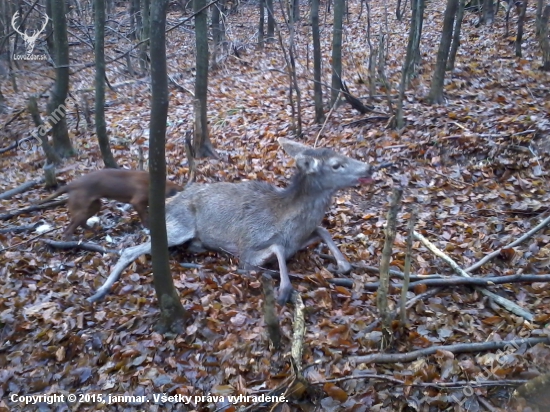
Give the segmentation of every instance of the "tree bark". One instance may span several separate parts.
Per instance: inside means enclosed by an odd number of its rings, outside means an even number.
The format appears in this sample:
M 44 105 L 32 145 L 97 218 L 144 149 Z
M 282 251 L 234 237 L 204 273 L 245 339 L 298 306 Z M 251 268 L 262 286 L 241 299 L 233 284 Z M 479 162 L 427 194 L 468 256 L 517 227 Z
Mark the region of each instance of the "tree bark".
M 150 0 L 141 0 L 141 34 L 140 38 L 143 40 L 150 38 L 150 32 L 151 28 L 150 19 Z M 148 61 L 149 60 L 147 55 L 149 42 L 145 42 L 140 45 L 140 60 L 139 60 L 141 71 L 146 72 L 149 66 Z
M 415 37 L 418 32 L 418 26 L 419 22 L 418 17 L 418 9 L 420 6 L 420 0 L 412 0 L 411 9 L 411 22 L 409 30 L 409 35 L 405 59 L 403 63 L 401 79 L 399 89 L 399 95 L 396 120 L 396 128 L 401 130 L 404 126 L 403 104 L 406 85 L 408 84 L 410 78 L 412 77 L 414 64 L 414 53 Z
M 515 53 L 516 57 L 522 57 L 522 49 L 521 51 L 522 45 L 523 33 L 525 17 L 528 3 L 528 0 L 523 0 L 522 3 L 520 13 L 518 20 L 517 33 L 515 45 Z
M 151 16 L 151 55 L 152 59 L 151 72 L 152 91 L 151 106 L 150 137 L 150 178 L 149 199 L 151 240 L 152 246 L 151 250 L 154 285 L 161 312 L 159 328 L 163 333 L 169 330 L 178 333 L 183 332 L 183 323 L 189 315 L 182 305 L 174 285 L 170 270 L 165 215 L 165 195 L 166 173 L 165 142 L 167 117 L 169 100 L 166 61 L 165 29 L 168 0 L 153 0 L 153 4 Z
M 107 133 L 104 108 L 105 100 L 105 66 L 104 43 L 105 15 L 105 0 L 95 0 L 96 7 L 95 18 L 95 66 L 96 70 L 95 77 L 95 122 L 97 138 L 104 163 L 107 168 L 117 168 L 116 162 L 112 154 Z
M 452 37 L 453 24 L 458 6 L 458 0 L 447 0 L 447 4 L 444 16 L 443 26 L 441 39 L 437 55 L 436 65 L 433 76 L 428 100 L 433 104 L 437 104 L 443 102 L 443 90 L 445 73 Z
M 550 5 L 546 5 L 543 12 L 541 16 L 540 28 L 539 39 L 543 57 L 543 63 L 541 69 L 545 71 L 550 71 L 550 42 L 548 38 L 549 32 L 550 9 Z
M 66 103 L 69 87 L 69 49 L 68 45 L 65 4 L 65 0 L 49 0 L 51 1 L 55 51 L 56 77 L 55 85 L 48 106 L 48 120 L 52 125 L 52 136 L 54 149 L 61 158 L 72 157 L 75 153 L 70 140 L 66 123 Z
M 451 71 L 454 70 L 455 61 L 457 52 L 460 45 L 461 27 L 464 14 L 465 4 L 466 0 L 460 0 L 458 8 L 456 15 L 453 33 L 452 43 L 449 57 L 447 65 L 447 70 Z
M 342 71 L 342 37 L 343 17 L 345 6 L 345 0 L 334 0 L 334 15 L 333 30 L 332 53 L 332 60 L 331 105 L 334 104 L 339 94 Z
M 261 50 L 264 46 L 264 42 L 265 28 L 264 30 L 265 22 L 265 0 L 259 0 L 259 16 L 258 37 L 258 46 L 259 46 Z
M 323 101 L 321 80 L 322 72 L 322 62 L 319 27 L 319 6 L 320 0 L 312 0 L 311 11 L 312 36 L 313 40 L 313 54 L 314 76 L 314 93 L 315 115 L 315 122 L 319 124 L 323 124 L 324 118 Z
M 268 10 L 267 31 L 267 38 L 268 42 L 270 42 L 274 41 L 275 36 L 275 24 L 274 13 L 273 0 L 266 0 L 266 7 Z
M 194 12 L 196 13 L 195 18 L 196 61 L 195 98 L 196 99 L 195 110 L 199 112 L 195 114 L 194 147 L 195 154 L 198 158 L 211 156 L 216 157 L 215 153 L 209 138 L 209 131 L 207 121 L 207 98 L 208 76 L 208 65 L 209 59 L 208 42 L 207 9 L 200 11 L 206 4 L 206 0 L 193 0 Z

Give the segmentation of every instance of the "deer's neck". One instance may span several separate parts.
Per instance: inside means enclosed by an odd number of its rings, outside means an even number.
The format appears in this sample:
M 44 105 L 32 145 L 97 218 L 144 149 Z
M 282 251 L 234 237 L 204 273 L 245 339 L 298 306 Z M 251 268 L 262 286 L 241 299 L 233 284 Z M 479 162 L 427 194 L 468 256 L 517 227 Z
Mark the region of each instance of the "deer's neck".
M 292 177 L 291 183 L 283 190 L 282 195 L 285 203 L 291 208 L 297 207 L 301 209 L 306 213 L 323 216 L 329 207 L 334 191 L 330 190 L 324 189 L 321 184 L 318 176 L 314 176 L 298 173 Z

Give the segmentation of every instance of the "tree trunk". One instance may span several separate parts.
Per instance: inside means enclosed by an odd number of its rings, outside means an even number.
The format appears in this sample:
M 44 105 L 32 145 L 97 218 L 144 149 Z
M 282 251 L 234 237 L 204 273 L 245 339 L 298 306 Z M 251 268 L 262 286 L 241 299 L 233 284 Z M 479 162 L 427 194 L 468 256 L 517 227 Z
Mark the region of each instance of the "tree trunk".
M 266 0 L 266 7 L 268 11 L 267 20 L 267 39 L 268 43 L 274 41 L 275 39 L 275 24 L 274 13 L 275 13 L 273 4 L 273 0 Z
M 196 61 L 195 99 L 197 99 L 195 106 L 195 118 L 194 143 L 194 151 L 197 158 L 201 157 L 216 156 L 208 135 L 209 131 L 207 121 L 207 97 L 208 75 L 208 65 L 209 59 L 208 42 L 207 9 L 198 12 L 207 4 L 205 0 L 193 0 L 194 12 L 196 13 L 195 18 Z
M 522 46 L 523 32 L 525 18 L 528 2 L 528 0 L 523 0 L 521 6 L 520 14 L 518 20 L 517 33 L 515 45 L 515 53 L 516 57 L 522 57 L 522 49 L 521 51 Z
M 433 104 L 437 104 L 443 102 L 443 90 L 445 73 L 452 37 L 453 25 L 458 6 L 458 0 L 447 0 L 447 4 L 444 16 L 443 26 L 441 39 L 437 55 L 436 65 L 433 76 L 428 100 Z
M 180 334 L 183 330 L 183 323 L 189 316 L 182 305 L 174 285 L 170 270 L 166 225 L 165 220 L 165 196 L 166 174 L 165 142 L 167 117 L 169 100 L 166 61 L 165 31 L 168 0 L 153 0 L 151 19 L 152 23 L 151 28 L 151 80 L 152 86 L 150 136 L 150 156 L 149 160 L 150 170 L 149 206 L 151 219 L 150 224 L 152 246 L 151 250 L 154 285 L 161 312 L 159 328 L 162 333 L 170 330 Z
M 454 70 L 455 61 L 457 52 L 460 45 L 461 27 L 464 14 L 465 4 L 466 0 L 460 0 L 456 16 L 450 53 L 447 65 L 447 70 L 451 71 Z
M 65 11 L 65 0 L 51 0 L 55 51 L 56 77 L 55 85 L 50 98 L 48 110 L 49 115 L 48 120 L 53 126 L 52 131 L 53 145 L 55 150 L 60 157 L 70 157 L 75 153 L 70 140 L 66 123 L 67 98 L 69 86 L 69 52 Z
M 403 63 L 402 71 L 402 75 L 399 88 L 399 95 L 397 111 L 396 126 L 397 129 L 402 129 L 404 126 L 403 103 L 406 85 L 408 84 L 408 80 L 412 75 L 414 63 L 414 50 L 415 38 L 418 28 L 418 15 L 417 10 L 420 0 L 412 0 L 411 5 L 411 24 L 410 24 L 408 41 L 405 59 Z
M 494 19 L 494 1 L 492 0 L 483 0 L 481 24 L 482 23 L 488 24 L 490 25 L 493 23 Z
M 546 5 L 542 14 L 541 15 L 540 29 L 539 38 L 540 46 L 542 51 L 543 57 L 543 63 L 541 69 L 545 71 L 550 71 L 550 42 L 548 38 L 549 32 L 550 9 L 550 5 Z
M 212 69 L 217 67 L 218 54 L 223 50 L 223 43 L 225 39 L 225 26 L 224 21 L 222 17 L 224 12 L 224 1 L 219 2 L 211 6 L 212 10 L 212 32 L 213 42 L 212 65 Z
M 536 36 L 539 36 L 541 32 L 542 28 L 543 9 L 545 1 L 546 0 L 537 0 L 536 21 Z
M 53 26 L 52 17 L 53 19 L 52 8 L 52 0 L 45 0 L 46 6 L 46 13 L 50 18 L 46 26 L 46 43 L 48 51 L 52 57 L 55 52 L 54 43 Z
M 140 39 L 143 40 L 150 38 L 150 31 L 151 27 L 150 20 L 150 0 L 141 0 L 141 25 L 142 27 Z M 146 72 L 149 66 L 147 51 L 148 53 L 148 46 L 149 42 L 145 42 L 140 45 L 140 67 L 143 72 Z
M 264 29 L 265 21 L 264 23 L 265 17 L 265 0 L 259 0 L 259 15 L 258 36 L 258 45 L 260 49 L 263 49 L 264 45 Z
M 104 163 L 107 168 L 118 168 L 110 148 L 108 135 L 107 134 L 104 108 L 105 100 L 105 66 L 104 43 L 105 15 L 105 0 L 95 0 L 96 7 L 95 18 L 95 66 L 96 70 L 95 81 L 95 124 L 97 137 Z
M 320 0 L 312 0 L 311 11 L 312 36 L 313 40 L 313 54 L 314 76 L 314 91 L 315 113 L 315 123 L 322 124 L 324 120 L 323 101 L 321 80 L 322 76 L 322 59 L 320 42 L 319 23 L 319 6 Z
M 332 54 L 332 60 L 331 105 L 334 104 L 339 94 L 341 81 L 342 69 L 342 38 L 343 16 L 345 7 L 344 0 L 334 0 L 334 14 L 333 31 Z
M 417 21 L 416 27 L 417 27 L 415 34 L 415 39 L 413 47 L 414 65 L 420 65 L 421 61 L 420 44 L 423 27 L 423 20 L 425 5 L 425 0 L 414 0 L 417 4 L 415 8 L 416 17 Z M 408 82 L 410 82 L 412 75 L 411 73 L 411 77 L 408 78 Z

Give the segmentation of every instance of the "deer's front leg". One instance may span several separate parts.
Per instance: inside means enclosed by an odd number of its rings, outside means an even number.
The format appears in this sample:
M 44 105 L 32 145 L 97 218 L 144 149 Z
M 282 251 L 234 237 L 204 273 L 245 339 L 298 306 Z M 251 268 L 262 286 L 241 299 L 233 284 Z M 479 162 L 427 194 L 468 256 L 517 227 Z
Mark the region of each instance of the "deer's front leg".
M 321 227 L 317 227 L 316 231 L 312 234 L 312 238 L 306 243 L 310 244 L 314 242 L 313 241 L 317 239 L 317 236 L 326 244 L 336 260 L 339 274 L 340 273 L 346 274 L 350 272 L 352 268 L 350 264 L 345 257 L 338 248 L 332 239 L 329 233 L 325 228 Z

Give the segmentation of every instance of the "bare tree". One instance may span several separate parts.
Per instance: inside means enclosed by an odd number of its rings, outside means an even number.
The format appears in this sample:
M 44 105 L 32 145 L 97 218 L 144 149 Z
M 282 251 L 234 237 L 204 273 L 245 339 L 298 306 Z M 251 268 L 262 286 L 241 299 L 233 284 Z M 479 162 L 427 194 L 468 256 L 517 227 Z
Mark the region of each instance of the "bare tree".
M 267 31 L 267 35 L 268 41 L 269 42 L 273 41 L 275 36 L 275 22 L 274 13 L 273 0 L 266 0 L 266 7 L 268 11 Z
M 516 57 L 522 57 L 522 44 L 524 28 L 524 24 L 526 13 L 528 2 L 528 0 L 522 0 L 520 7 L 520 12 L 518 20 L 517 31 L 515 46 L 515 53 Z
M 399 89 L 399 95 L 396 119 L 396 127 L 401 130 L 404 126 L 403 109 L 403 103 L 406 85 L 409 83 L 414 71 L 415 44 L 420 44 L 416 40 L 417 36 L 420 36 L 419 29 L 419 15 L 421 12 L 422 8 L 420 4 L 423 0 L 412 0 L 411 9 L 412 10 L 408 41 L 405 59 L 403 63 L 401 79 Z
M 51 2 L 55 50 L 56 80 L 54 88 L 52 92 L 48 106 L 49 119 L 52 125 L 53 147 L 60 157 L 69 157 L 75 154 L 69 136 L 66 121 L 66 110 L 65 101 L 67 97 L 69 88 L 69 48 L 68 43 L 65 4 L 65 0 L 50 0 Z
M 216 156 L 209 137 L 209 130 L 207 122 L 207 102 L 208 68 L 209 57 L 208 42 L 207 9 L 203 9 L 206 5 L 206 0 L 193 0 L 193 4 L 195 15 L 196 66 L 195 93 L 195 117 L 194 144 L 194 152 L 197 157 L 201 157 Z
M 150 36 L 150 31 L 151 27 L 150 22 L 150 0 L 141 0 L 141 37 L 140 35 L 142 41 L 148 39 Z M 146 72 L 148 68 L 148 56 L 147 54 L 149 41 L 144 41 L 140 46 L 140 60 L 139 60 L 141 71 Z
M 322 63 L 319 28 L 319 6 L 320 0 L 312 0 L 311 11 L 311 20 L 313 44 L 313 54 L 314 76 L 314 91 L 315 113 L 315 119 L 316 123 L 321 124 L 324 120 L 323 101 L 321 80 L 322 68 Z
M 95 66 L 96 70 L 95 83 L 95 122 L 97 138 L 105 166 L 109 168 L 116 168 L 117 165 L 110 148 L 106 127 L 105 112 L 105 66 L 104 43 L 105 15 L 105 0 L 95 0 Z
M 494 19 L 494 1 L 492 0 L 483 0 L 482 11 L 482 13 L 480 19 L 480 23 L 491 24 L 493 23 Z
M 464 14 L 465 4 L 465 0 L 459 0 L 459 6 L 456 15 L 453 33 L 452 43 L 448 60 L 447 65 L 447 70 L 451 71 L 454 69 L 456 54 L 460 45 L 461 27 Z
M 343 17 L 345 6 L 345 0 L 334 0 L 334 13 L 333 30 L 332 53 L 332 61 L 331 104 L 334 104 L 339 94 L 342 75 L 342 37 Z
M 540 29 L 539 36 L 539 41 L 541 49 L 543 56 L 543 63 L 540 70 L 550 71 L 550 42 L 548 38 L 549 34 L 550 7 L 550 4 L 545 6 L 544 10 L 541 15 Z
M 458 6 L 458 0 L 447 0 L 446 11 L 445 9 L 442 33 L 441 39 L 437 55 L 436 65 L 432 79 L 431 88 L 429 93 L 428 100 L 433 104 L 441 103 L 443 100 L 443 91 L 445 72 L 451 44 L 453 29 L 453 25 Z
M 151 14 L 151 62 L 151 80 L 152 86 L 150 136 L 150 189 L 149 200 L 150 215 L 155 217 L 150 223 L 152 245 L 151 249 L 154 284 L 161 312 L 161 319 L 158 327 L 162 333 L 171 330 L 179 333 L 183 330 L 182 325 L 183 321 L 188 318 L 188 314 L 182 305 L 174 285 L 170 270 L 166 225 L 165 220 L 165 196 L 166 174 L 165 142 L 167 117 L 169 101 L 167 77 L 166 56 L 166 44 L 165 31 L 168 0 L 153 0 Z

